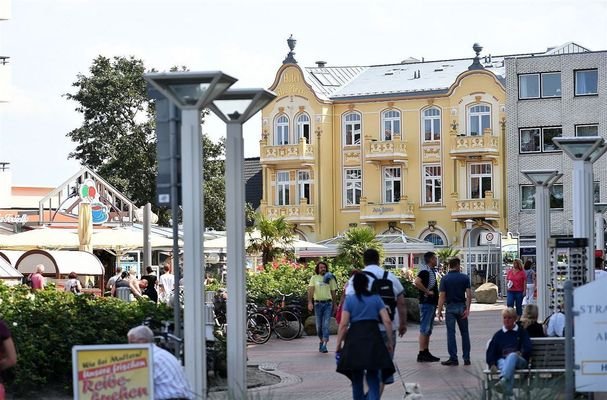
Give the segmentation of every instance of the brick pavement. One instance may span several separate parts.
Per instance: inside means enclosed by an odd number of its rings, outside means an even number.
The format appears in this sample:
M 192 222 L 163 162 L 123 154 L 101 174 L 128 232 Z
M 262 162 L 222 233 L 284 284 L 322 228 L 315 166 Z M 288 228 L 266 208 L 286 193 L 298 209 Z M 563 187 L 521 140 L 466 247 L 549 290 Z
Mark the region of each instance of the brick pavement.
M 293 400 L 351 399 L 351 393 L 348 379 L 335 372 L 334 353 L 322 354 L 317 351 L 317 337 L 306 337 L 288 342 L 272 338 L 267 344 L 248 347 L 249 364 L 262 364 L 267 368 L 274 369 L 285 378 L 281 384 L 268 388 L 258 389 L 252 399 Z M 471 355 L 472 366 L 466 367 L 461 364 L 457 367 L 446 367 L 436 363 L 419 363 L 415 361 L 418 350 L 418 325 L 410 324 L 407 334 L 402 338 L 398 338 L 395 359 L 406 382 L 416 382 L 420 384 L 424 399 L 463 399 L 463 391 L 473 391 L 479 388 L 480 369 L 484 366 L 484 350 L 487 341 L 501 325 L 500 311 L 503 307 L 503 303 L 487 306 L 473 304 L 473 311 L 470 317 L 470 326 L 472 349 Z M 430 349 L 432 353 L 444 360 L 448 359 L 445 325 L 436 325 L 432 336 Z M 398 379 L 394 384 L 387 386 L 382 398 L 388 400 L 403 400 L 404 390 Z M 335 342 L 331 340 L 329 350 L 333 350 Z M 481 398 L 477 394 L 469 398 Z M 462 344 L 458 338 L 458 348 Z

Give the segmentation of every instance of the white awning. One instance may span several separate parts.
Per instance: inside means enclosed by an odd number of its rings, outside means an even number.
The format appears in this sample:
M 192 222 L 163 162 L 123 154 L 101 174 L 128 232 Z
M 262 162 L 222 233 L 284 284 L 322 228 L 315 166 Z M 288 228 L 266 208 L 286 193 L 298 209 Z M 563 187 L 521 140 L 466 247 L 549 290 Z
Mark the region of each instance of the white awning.
M 21 256 L 25 251 L 13 250 L 0 250 L 0 258 L 2 258 L 8 262 L 11 266 L 15 267 L 17 262 Z
M 22 255 L 18 261 L 16 267 L 18 271 L 25 275 L 35 272 L 36 265 L 41 264 L 45 266 L 44 276 L 53 276 L 57 278 L 64 275 L 74 272 L 79 275 L 104 275 L 104 270 L 103 266 L 97 257 L 91 253 L 80 251 L 60 251 L 30 250 Z

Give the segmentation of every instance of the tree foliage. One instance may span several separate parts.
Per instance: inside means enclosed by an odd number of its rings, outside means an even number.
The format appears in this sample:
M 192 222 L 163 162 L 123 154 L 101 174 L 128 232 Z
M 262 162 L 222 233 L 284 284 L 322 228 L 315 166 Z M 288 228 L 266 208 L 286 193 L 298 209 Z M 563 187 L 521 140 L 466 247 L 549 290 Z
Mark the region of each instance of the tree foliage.
M 142 60 L 131 57 L 115 57 L 111 59 L 103 56 L 99 56 L 93 60 L 88 75 L 78 74 L 74 84 L 75 92 L 65 94 L 66 98 L 79 104 L 74 109 L 83 115 L 83 124 L 66 135 L 76 144 L 76 148 L 69 156 L 92 169 L 123 193 L 140 207 L 149 201 L 158 215 L 160 224 L 168 222 L 168 213 L 166 209 L 158 209 L 155 205 L 156 154 L 155 111 L 153 102 L 148 102 L 147 85 L 143 77 L 146 69 Z M 205 205 L 205 225 L 219 230 L 225 228 L 225 194 L 223 158 L 225 147 L 223 141 L 215 143 L 205 136 L 203 140 Z M 185 66 L 171 70 L 186 70 Z
M 277 257 L 282 255 L 292 259 L 294 254 L 292 243 L 294 239 L 294 231 L 293 227 L 283 216 L 273 219 L 267 217 L 258 212 L 256 220 L 255 226 L 259 233 L 259 237 L 253 237 L 247 250 L 250 253 L 261 253 L 262 257 L 262 261 L 264 265 L 272 261 Z
M 354 268 L 359 269 L 364 268 L 363 261 L 363 255 L 364 251 L 370 248 L 376 249 L 380 253 L 380 258 L 383 257 L 383 245 L 376 239 L 374 231 L 368 227 L 353 227 L 348 230 L 340 240 L 338 246 L 338 252 L 337 257 L 340 263 L 347 265 L 350 265 Z
M 435 251 L 437 257 L 442 264 L 446 264 L 449 260 L 457 256 L 460 252 L 460 250 L 452 248 L 453 247 L 449 247 L 445 248 L 442 248 Z

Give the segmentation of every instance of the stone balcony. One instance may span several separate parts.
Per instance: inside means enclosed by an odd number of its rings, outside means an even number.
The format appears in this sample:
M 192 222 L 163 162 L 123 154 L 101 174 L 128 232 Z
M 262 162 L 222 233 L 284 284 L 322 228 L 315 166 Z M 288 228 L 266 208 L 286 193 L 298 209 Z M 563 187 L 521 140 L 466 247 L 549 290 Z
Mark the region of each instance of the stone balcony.
M 500 218 L 500 203 L 499 199 L 494 199 L 492 192 L 487 191 L 485 194 L 485 198 L 479 199 L 455 199 L 455 206 L 452 211 L 451 215 L 453 220 L 478 219 L 496 220 Z
M 312 204 L 286 205 L 277 206 L 275 205 L 268 205 L 262 201 L 260 209 L 262 214 L 271 219 L 283 216 L 289 223 L 304 224 L 314 224 L 317 220 L 317 206 Z
M 285 165 L 297 167 L 306 164 L 310 164 L 314 162 L 315 158 L 315 147 L 313 144 L 309 144 L 302 138 L 297 144 L 275 145 L 269 145 L 265 139 L 260 142 L 260 161 L 261 165 Z
M 498 158 L 500 151 L 500 140 L 498 136 L 493 136 L 491 129 L 485 129 L 483 136 L 455 136 L 453 145 L 450 151 L 450 155 L 452 159 L 465 159 L 470 157 L 493 158 Z
M 406 141 L 402 140 L 400 135 L 394 135 L 393 140 L 383 140 L 381 141 L 373 140 L 367 137 L 365 141 L 365 161 L 370 162 L 380 162 L 384 161 L 405 163 L 408 161 L 407 146 Z
M 361 197 L 360 202 L 360 219 L 361 223 L 367 222 L 384 221 L 396 221 L 403 224 L 413 224 L 415 221 L 415 203 L 409 200 L 405 195 L 399 202 L 393 203 L 380 203 L 368 202 L 365 197 Z

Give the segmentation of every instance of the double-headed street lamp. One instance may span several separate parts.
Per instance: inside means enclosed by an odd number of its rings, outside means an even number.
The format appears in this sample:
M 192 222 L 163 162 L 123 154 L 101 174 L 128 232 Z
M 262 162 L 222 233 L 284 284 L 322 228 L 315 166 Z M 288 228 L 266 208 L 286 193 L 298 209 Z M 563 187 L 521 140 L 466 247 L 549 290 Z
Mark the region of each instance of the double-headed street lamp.
M 536 237 L 536 274 L 537 302 L 539 313 L 539 319 L 542 320 L 549 315 L 549 300 L 547 287 L 550 268 L 549 259 L 548 240 L 550 236 L 549 193 L 549 188 L 563 175 L 554 170 L 525 170 L 520 172 L 529 179 L 535 186 Z
M 185 367 L 187 378 L 191 382 L 194 393 L 200 396 L 206 396 L 206 350 L 205 335 L 203 271 L 204 267 L 203 248 L 204 216 L 202 143 L 201 120 L 200 112 L 238 80 L 218 71 L 213 72 L 194 72 L 150 73 L 144 75 L 144 79 L 182 110 L 181 141 L 181 158 L 184 247 L 184 341 Z M 174 268 L 178 268 L 178 254 L 173 254 Z M 179 299 L 179 293 L 177 289 L 174 296 Z M 175 307 L 179 307 L 179 300 L 176 301 Z M 170 201 L 179 201 L 174 198 Z
M 216 99 L 209 107 L 215 114 L 227 124 L 226 149 L 226 172 L 225 176 L 226 190 L 227 265 L 227 289 L 228 293 L 227 312 L 229 322 L 227 326 L 227 335 L 228 399 L 245 399 L 247 387 L 246 380 L 246 311 L 245 250 L 245 217 L 244 150 L 242 125 L 275 98 L 275 94 L 263 89 L 230 89 Z
M 573 162 L 573 199 L 572 203 L 573 217 L 573 236 L 576 238 L 586 238 L 588 242 L 587 253 L 587 273 L 585 283 L 591 282 L 594 278 L 594 248 L 593 244 L 594 232 L 593 169 L 592 165 L 597 160 L 607 151 L 607 147 L 605 141 L 602 137 L 559 137 L 553 138 L 553 142 L 569 156 Z

